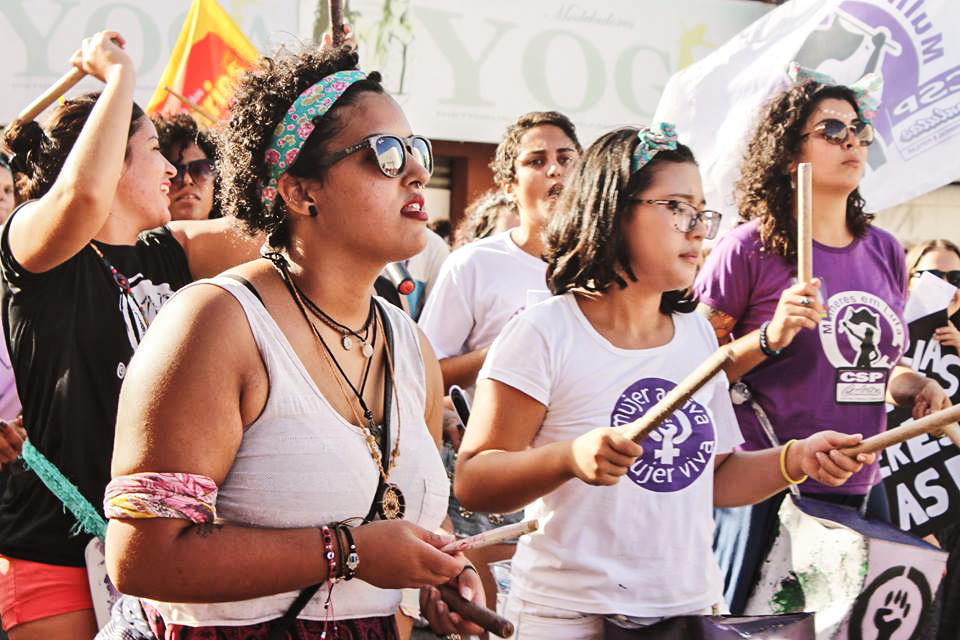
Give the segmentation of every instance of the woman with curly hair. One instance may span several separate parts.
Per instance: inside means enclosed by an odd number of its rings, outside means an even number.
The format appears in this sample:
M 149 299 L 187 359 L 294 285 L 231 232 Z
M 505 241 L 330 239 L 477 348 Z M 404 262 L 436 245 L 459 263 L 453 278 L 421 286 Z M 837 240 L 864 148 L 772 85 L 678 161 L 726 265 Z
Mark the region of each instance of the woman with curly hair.
M 225 220 L 170 224 L 168 191 L 175 170 L 160 152 L 155 127 L 134 102 L 135 70 L 118 33 L 102 32 L 85 40 L 71 63 L 104 83 L 103 92 L 68 99 L 55 108 L 45 126 L 31 122 L 8 128 L 3 140 L 14 153 L 19 205 L 4 227 L 0 244 L 4 326 L 23 406 L 23 421 L 33 447 L 49 459 L 89 503 L 99 506 L 108 480 L 118 396 L 129 359 L 158 310 L 173 292 L 197 277 L 212 275 L 256 253 L 257 244 L 232 233 Z M 93 536 L 73 533 L 75 522 L 35 472 L 15 465 L 0 507 L 0 614 L 12 640 L 54 638 L 90 640 L 96 629 L 86 572 L 85 548 Z
M 519 218 L 514 201 L 507 193 L 499 190 L 486 192 L 476 199 L 466 208 L 463 218 L 454 231 L 454 238 L 453 245 L 455 249 L 470 243 L 513 228 L 519 225 Z
M 652 129 L 622 128 L 602 136 L 587 151 L 572 173 L 549 227 L 548 280 L 554 296 L 521 312 L 509 322 L 495 341 L 481 371 L 474 409 L 461 449 L 455 493 L 469 509 L 509 510 L 527 505 L 527 516 L 539 518 L 542 528 L 520 541 L 513 563 L 506 615 L 515 623 L 518 640 L 588 640 L 606 637 L 604 625 L 647 626 L 666 616 L 715 613 L 721 604 L 722 578 L 711 553 L 713 506 L 746 504 L 762 499 L 811 474 L 831 485 L 841 483 L 873 456 L 853 460 L 831 450 L 857 442 L 857 436 L 827 431 L 759 452 L 736 451 L 741 439 L 723 373 L 710 382 L 641 445 L 625 437 L 622 427 L 638 417 L 717 349 L 717 340 L 709 323 L 698 314 L 690 292 L 703 240 L 716 234 L 721 214 L 706 209 L 699 172 L 690 149 L 678 143 L 671 126 Z
M 180 113 L 152 118 L 157 130 L 161 151 L 178 172 L 171 180 L 170 199 L 170 212 L 172 220 L 200 220 L 220 216 L 217 189 L 218 182 L 215 169 L 216 145 L 210 133 L 200 128 L 196 120 L 189 114 Z
M 911 406 L 916 417 L 950 404 L 939 385 L 899 363 L 908 338 L 903 317 L 906 276 L 902 247 L 892 235 L 873 226 L 858 189 L 873 136 L 869 94 L 802 75 L 800 80 L 768 101 L 744 153 L 745 158 L 737 188 L 738 207 L 746 222 L 724 236 L 708 257 L 694 287 L 703 309 L 722 343 L 760 328 L 767 347 L 739 365 L 741 371 L 749 371 L 732 389 L 746 450 L 760 449 L 827 428 L 873 435 L 885 429 L 885 402 Z M 728 573 L 727 599 L 734 613 L 741 611 L 753 583 L 766 537 L 774 531 L 781 495 L 746 512 L 723 513 L 718 516 L 718 553 Z M 796 280 L 796 168 L 802 161 L 813 164 L 813 266 L 816 277 L 807 287 L 787 290 Z M 804 496 L 859 507 L 878 479 L 877 467 L 870 464 L 839 488 L 810 481 L 799 487 Z M 777 322 L 778 301 L 783 308 L 815 310 L 818 321 L 791 328 Z M 875 491 L 868 512 L 883 518 L 888 511 L 882 493 Z
M 153 632 L 162 639 L 271 637 L 380 639 L 397 637 L 395 618 L 403 588 L 419 588 L 427 617 L 441 633 L 483 631 L 450 613 L 432 586 L 450 582 L 465 597 L 483 602 L 483 588 L 462 557 L 439 550 L 451 539 L 433 532 L 444 519 L 449 487 L 438 452 L 442 393 L 439 368 L 428 343 L 407 315 L 372 295 L 374 280 L 388 262 L 409 259 L 425 245 L 424 187 L 434 166 L 430 141 L 412 133 L 403 111 L 382 88 L 378 74 L 357 71 L 357 54 L 344 46 L 264 57 L 237 85 L 233 109 L 221 139 L 224 214 L 240 219 L 251 232 L 267 233 L 267 253 L 216 278 L 186 288 L 166 305 L 132 361 L 120 396 L 112 481 L 106 492 L 108 570 L 120 591 L 141 597 Z

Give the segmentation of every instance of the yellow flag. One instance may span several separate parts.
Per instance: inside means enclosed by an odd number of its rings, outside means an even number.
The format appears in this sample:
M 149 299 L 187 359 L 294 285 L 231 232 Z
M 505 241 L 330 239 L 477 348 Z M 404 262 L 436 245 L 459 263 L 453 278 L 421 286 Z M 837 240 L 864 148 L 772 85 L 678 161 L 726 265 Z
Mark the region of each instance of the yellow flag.
M 199 106 L 217 119 L 223 119 L 227 113 L 235 79 L 253 65 L 260 54 L 215 0 L 194 0 L 162 77 L 147 107 L 148 114 L 166 114 L 192 110 L 164 88 L 167 87 Z

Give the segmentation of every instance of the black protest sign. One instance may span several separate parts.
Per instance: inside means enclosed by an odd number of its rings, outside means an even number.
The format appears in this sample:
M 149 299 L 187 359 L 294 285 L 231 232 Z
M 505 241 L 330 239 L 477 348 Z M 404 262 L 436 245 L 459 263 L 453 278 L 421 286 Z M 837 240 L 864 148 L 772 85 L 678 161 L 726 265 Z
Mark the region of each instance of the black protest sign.
M 947 439 L 924 435 L 886 449 L 880 456 L 879 463 L 891 510 L 892 522 L 902 529 L 921 536 L 936 532 L 946 526 L 960 521 L 960 450 Z M 946 309 L 917 319 L 909 324 L 911 344 L 905 358 L 915 370 L 940 383 L 954 404 L 960 403 L 960 357 L 953 347 L 943 345 L 932 337 L 936 328 L 948 325 Z M 910 408 L 895 407 L 887 415 L 888 429 L 912 421 Z

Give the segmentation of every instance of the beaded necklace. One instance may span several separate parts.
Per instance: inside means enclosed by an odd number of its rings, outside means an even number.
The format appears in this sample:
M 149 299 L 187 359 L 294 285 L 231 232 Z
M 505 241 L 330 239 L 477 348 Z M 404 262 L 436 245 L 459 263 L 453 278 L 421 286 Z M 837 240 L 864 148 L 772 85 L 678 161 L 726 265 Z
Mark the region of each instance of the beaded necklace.
M 127 277 L 118 271 L 94 243 L 90 241 L 89 245 L 100 259 L 118 287 L 120 292 L 120 310 L 125 319 L 128 329 L 128 338 L 134 348 L 138 345 L 147 329 L 148 324 L 144 310 L 133 294 Z

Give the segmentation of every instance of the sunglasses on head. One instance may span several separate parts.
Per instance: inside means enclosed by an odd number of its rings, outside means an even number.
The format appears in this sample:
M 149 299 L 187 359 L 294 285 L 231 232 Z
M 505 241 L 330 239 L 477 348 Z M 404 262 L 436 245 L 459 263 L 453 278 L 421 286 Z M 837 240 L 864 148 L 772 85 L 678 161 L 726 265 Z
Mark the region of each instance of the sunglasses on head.
M 914 273 L 914 277 L 918 277 L 925 273 L 929 273 L 937 277 L 945 280 L 950 284 L 956 287 L 960 288 L 960 270 L 943 271 L 936 269 L 925 269 L 923 270 L 919 270 Z
M 862 146 L 869 146 L 875 140 L 875 132 L 871 124 L 859 120 L 848 124 L 838 119 L 829 118 L 822 121 L 815 125 L 812 132 L 803 133 L 803 137 L 817 134 L 829 143 L 839 145 L 846 143 L 849 133 L 853 133 L 855 140 Z
M 399 177 L 405 169 L 408 152 L 431 176 L 434 168 L 434 161 L 431 143 L 427 138 L 416 135 L 405 138 L 387 134 L 381 134 L 368 137 L 356 144 L 339 151 L 330 154 L 319 160 L 320 166 L 329 166 L 356 152 L 368 149 L 373 151 L 379 168 L 384 176 L 392 178 Z
M 213 161 L 207 158 L 204 158 L 181 164 L 174 164 L 177 174 L 171 180 L 172 186 L 177 189 L 182 188 L 184 183 L 185 177 L 189 173 L 191 180 L 195 183 L 201 183 L 210 179 L 214 172 Z

